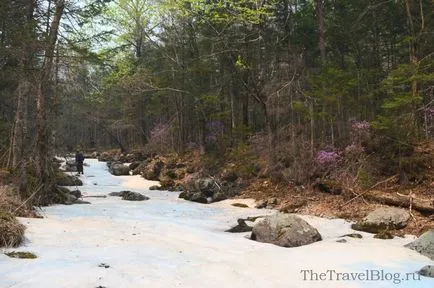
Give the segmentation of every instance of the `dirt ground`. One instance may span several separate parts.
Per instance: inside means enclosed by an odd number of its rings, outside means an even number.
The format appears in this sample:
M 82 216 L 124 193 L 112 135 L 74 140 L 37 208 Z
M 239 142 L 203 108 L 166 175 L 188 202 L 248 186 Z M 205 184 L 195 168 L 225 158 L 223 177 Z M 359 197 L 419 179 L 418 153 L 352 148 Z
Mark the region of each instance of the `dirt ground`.
M 388 206 L 366 200 L 362 197 L 355 198 L 358 194 L 346 193 L 339 195 L 333 195 L 319 191 L 310 187 L 296 187 L 280 185 L 273 185 L 270 181 L 264 180 L 259 180 L 254 182 L 246 188 L 240 196 L 240 198 L 252 198 L 258 201 L 269 201 L 277 203 L 274 208 L 278 209 L 284 212 L 289 212 L 329 218 L 342 218 L 351 221 L 358 221 L 365 217 L 368 213 L 381 206 Z M 393 235 L 400 236 L 410 234 L 418 236 L 430 229 L 434 229 L 434 215 L 423 215 L 417 211 L 411 210 L 412 216 L 406 228 L 399 230 L 390 231 Z M 420 186 L 412 189 L 415 197 L 434 203 L 434 187 L 428 187 Z M 378 192 L 387 194 L 398 192 L 397 188 L 392 187 Z M 402 208 L 410 210 L 408 206 Z

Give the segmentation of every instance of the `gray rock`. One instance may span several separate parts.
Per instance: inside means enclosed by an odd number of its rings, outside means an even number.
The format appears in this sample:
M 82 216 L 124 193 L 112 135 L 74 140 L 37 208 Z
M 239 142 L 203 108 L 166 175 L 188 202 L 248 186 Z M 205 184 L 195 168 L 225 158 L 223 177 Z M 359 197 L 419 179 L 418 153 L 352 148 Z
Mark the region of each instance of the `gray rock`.
M 193 193 L 188 200 L 195 202 L 201 203 L 203 204 L 207 204 L 208 202 L 207 198 L 201 193 L 199 192 L 195 193 Z
M 267 204 L 267 201 L 265 200 L 261 200 L 257 202 L 255 206 L 255 208 L 259 209 L 266 208 Z
M 70 194 L 66 194 L 65 197 L 66 195 L 66 199 L 64 203 L 66 205 L 70 205 L 74 204 L 77 200 L 77 199 L 74 195 Z
M 434 230 L 430 230 L 421 235 L 418 239 L 404 246 L 406 247 L 416 251 L 432 260 L 434 260 Z
M 400 229 L 405 227 L 410 217 L 409 213 L 404 209 L 392 207 L 381 207 L 368 214 L 362 221 L 352 225 L 352 229 L 372 233 L 379 233 L 385 230 L 396 229 Z
M 187 200 L 189 200 L 189 199 L 191 196 L 189 192 L 185 191 L 184 191 L 180 193 L 178 197 L 179 198 Z
M 238 225 L 235 226 L 227 230 L 226 231 L 226 232 L 235 233 L 248 232 L 252 231 L 253 227 L 250 226 L 246 224 L 244 219 L 238 219 Z
M 434 266 L 430 265 L 426 265 L 417 272 L 419 275 L 427 277 L 434 278 Z
M 340 239 L 335 242 L 339 243 L 347 243 L 347 240 L 345 239 Z
M 56 184 L 60 186 L 82 186 L 83 184 L 81 180 L 74 176 L 72 176 L 62 172 L 60 172 L 56 174 Z
M 273 215 L 265 217 L 263 220 L 255 224 L 252 232 L 251 239 L 261 242 L 270 243 L 284 247 L 296 247 L 313 243 L 322 239 L 322 237 L 316 229 L 299 217 L 291 214 L 286 214 L 278 213 Z
M 123 194 L 123 192 L 110 192 L 108 195 L 110 196 L 121 197 Z
M 150 198 L 139 193 L 130 191 L 121 191 L 122 195 L 121 196 L 123 200 L 132 201 L 140 201 L 149 200 Z
M 110 165 L 110 170 L 109 168 L 110 173 L 116 176 L 127 175 L 129 175 L 130 169 L 129 167 L 120 163 L 114 163 Z
M 129 166 L 130 170 L 134 170 L 138 167 L 140 166 L 140 162 L 132 162 Z
M 150 187 L 149 186 L 149 190 L 157 190 L 161 187 L 158 185 L 154 185 Z
M 71 194 L 77 198 L 81 198 L 82 196 L 82 194 L 80 190 L 74 190 L 69 193 Z
M 227 199 L 227 196 L 222 192 L 218 192 L 214 194 L 213 197 L 213 202 L 215 202 L 222 201 Z

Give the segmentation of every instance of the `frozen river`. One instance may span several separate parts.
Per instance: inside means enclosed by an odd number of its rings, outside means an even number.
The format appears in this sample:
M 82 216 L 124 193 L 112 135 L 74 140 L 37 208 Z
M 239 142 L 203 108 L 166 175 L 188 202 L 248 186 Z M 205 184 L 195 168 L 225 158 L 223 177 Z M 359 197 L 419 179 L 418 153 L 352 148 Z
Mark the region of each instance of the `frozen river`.
M 102 195 L 123 190 L 137 191 L 151 198 L 147 201 L 135 202 L 123 201 L 120 197 L 86 198 L 92 205 L 57 205 L 44 208 L 42 212 L 43 219 L 20 219 L 27 227 L 25 244 L 9 251 L 27 251 L 35 253 L 39 258 L 33 260 L 13 259 L 0 253 L 0 287 L 53 288 L 67 287 L 88 288 L 104 287 L 109 288 L 161 287 L 210 288 L 254 287 L 287 288 L 316 287 L 320 288 L 359 287 L 387 288 L 394 287 L 434 288 L 434 280 L 410 274 L 433 262 L 413 251 L 403 247 L 412 237 L 385 240 L 373 239 L 372 235 L 363 233 L 364 239 L 347 238 L 347 243 L 336 243 L 339 236 L 355 232 L 350 229 L 350 224 L 340 219 L 332 220 L 303 216 L 308 222 L 319 230 L 324 240 L 311 245 L 295 248 L 285 248 L 252 241 L 246 238 L 249 233 L 230 234 L 223 231 L 236 224 L 236 218 L 268 214 L 273 211 L 231 207 L 229 201 L 205 205 L 177 199 L 178 193 L 151 191 L 147 188 L 157 183 L 135 176 L 113 176 L 108 173 L 105 163 L 90 159 L 85 161 L 91 166 L 85 168 L 85 175 L 81 177 L 85 185 L 78 188 L 86 195 Z M 345 275 L 352 275 L 356 279 L 342 279 Z M 366 273 L 372 277 L 368 280 L 363 280 Z

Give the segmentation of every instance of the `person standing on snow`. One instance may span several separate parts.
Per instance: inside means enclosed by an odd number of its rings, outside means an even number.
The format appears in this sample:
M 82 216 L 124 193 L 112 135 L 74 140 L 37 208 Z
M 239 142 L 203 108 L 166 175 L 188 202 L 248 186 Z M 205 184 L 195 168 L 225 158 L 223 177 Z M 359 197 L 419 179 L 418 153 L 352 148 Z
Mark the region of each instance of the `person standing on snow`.
M 77 170 L 78 174 L 84 174 L 83 169 L 84 155 L 79 151 L 77 151 L 75 157 L 76 164 L 77 166 Z

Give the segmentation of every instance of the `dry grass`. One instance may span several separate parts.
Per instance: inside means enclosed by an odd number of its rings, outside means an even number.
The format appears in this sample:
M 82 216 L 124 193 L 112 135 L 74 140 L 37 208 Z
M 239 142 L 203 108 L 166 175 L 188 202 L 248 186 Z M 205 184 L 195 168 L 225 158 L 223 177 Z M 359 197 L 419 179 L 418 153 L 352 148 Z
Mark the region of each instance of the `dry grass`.
M 24 202 L 18 197 L 14 187 L 10 186 L 0 186 L 0 212 L 9 213 L 15 216 L 20 217 L 30 217 L 28 218 L 38 217 L 38 216 L 33 207 L 28 204 Z
M 0 247 L 15 247 L 21 244 L 24 238 L 25 226 L 20 223 L 12 214 L 6 212 L 0 212 Z

